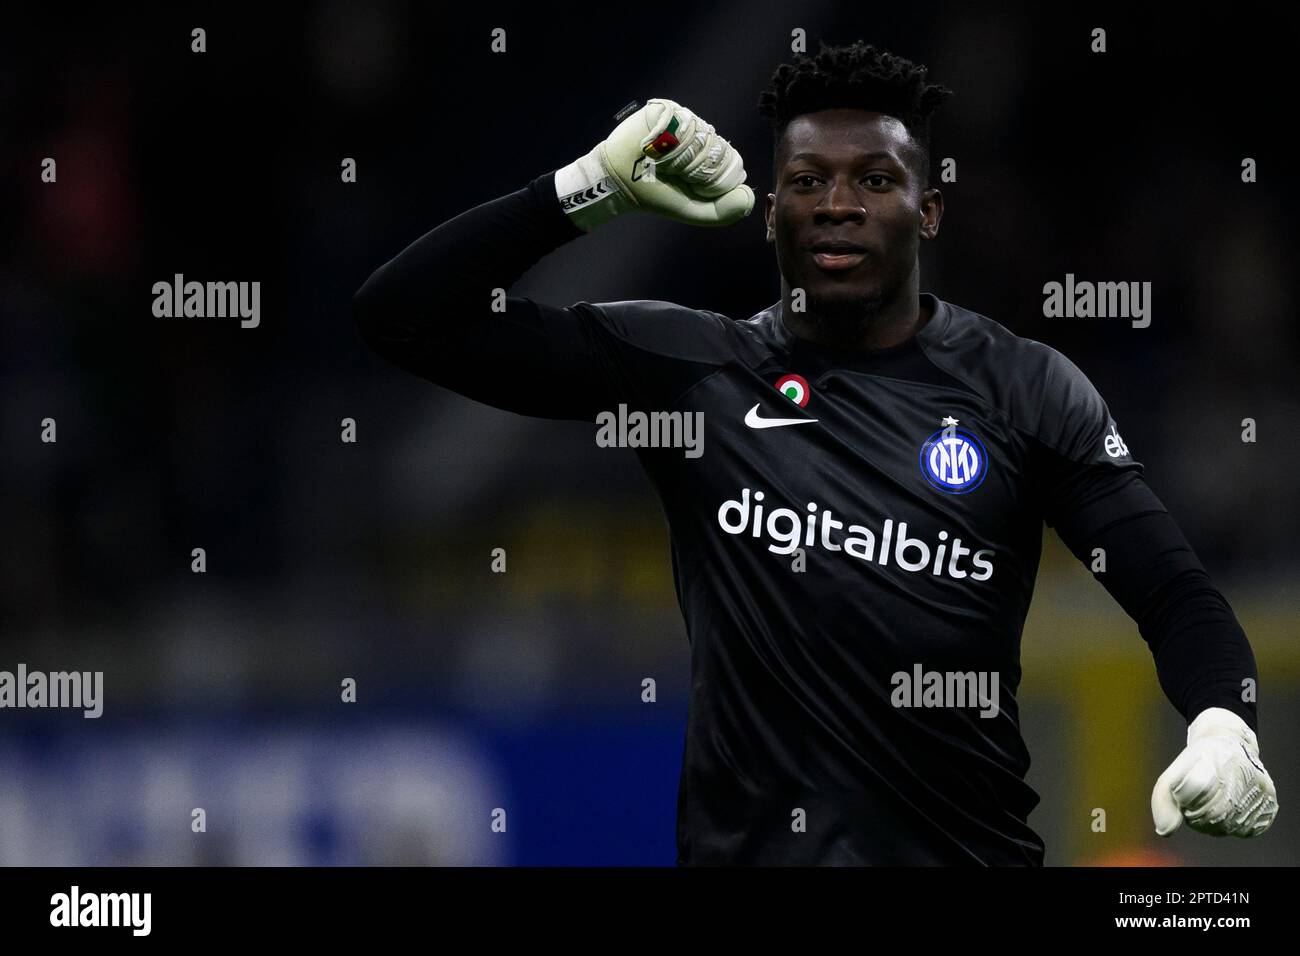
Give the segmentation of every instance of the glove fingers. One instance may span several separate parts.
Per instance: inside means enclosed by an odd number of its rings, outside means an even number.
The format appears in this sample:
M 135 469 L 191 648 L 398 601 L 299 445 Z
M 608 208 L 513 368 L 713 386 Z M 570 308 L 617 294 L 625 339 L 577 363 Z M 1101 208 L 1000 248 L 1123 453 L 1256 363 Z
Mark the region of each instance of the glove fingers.
M 669 164 L 682 155 L 683 150 L 694 145 L 698 134 L 699 120 L 692 111 L 671 100 L 656 98 L 647 101 L 643 114 L 647 129 L 640 142 L 642 153 L 655 144 L 647 154 L 660 165 Z
M 1259 787 L 1252 787 L 1234 801 L 1228 798 L 1216 799 L 1210 808 L 1195 815 L 1186 815 L 1188 825 L 1201 832 L 1217 836 L 1229 835 L 1243 837 L 1258 835 L 1270 827 L 1277 811 L 1276 799 Z
M 1179 828 L 1183 821 L 1182 815 L 1167 790 L 1153 794 L 1152 803 L 1152 810 L 1156 833 L 1160 836 L 1169 836 Z
M 1245 794 L 1236 805 L 1230 808 L 1230 817 L 1227 824 L 1228 830 L 1231 834 L 1244 837 L 1254 836 L 1267 830 L 1272 824 L 1278 810 L 1275 785 L 1266 769 L 1255 776 Z
M 745 217 L 753 209 L 754 195 L 749 186 L 741 185 L 727 194 L 716 199 L 700 199 L 680 189 L 663 187 L 672 191 L 671 205 L 665 205 L 663 215 L 677 221 L 694 225 L 711 226 L 722 226 L 729 225 Z
M 1178 829 L 1183 821 L 1182 810 L 1174 795 L 1174 787 L 1181 783 L 1196 760 L 1196 754 L 1184 750 L 1166 770 L 1159 777 L 1152 792 L 1151 803 L 1152 813 L 1157 835 L 1168 836 Z
M 1152 795 L 1152 807 L 1158 835 L 1166 836 L 1175 831 L 1183 820 L 1196 831 L 1210 835 L 1248 837 L 1258 835 L 1270 827 L 1277 811 L 1276 789 L 1271 778 L 1256 760 L 1244 761 L 1236 756 L 1237 743 L 1220 746 L 1205 742 L 1195 748 L 1189 746 L 1161 776 Z
M 624 211 L 637 210 L 652 212 L 683 223 L 710 226 L 730 225 L 752 212 L 754 204 L 753 191 L 744 185 L 745 173 L 741 157 L 715 130 L 691 111 L 670 100 L 655 97 L 633 115 L 626 118 L 594 151 L 601 176 L 587 175 L 594 182 L 605 176 L 616 188 L 618 206 L 611 205 L 615 200 L 603 199 L 614 215 Z
M 1245 836 L 1254 835 L 1267 829 L 1271 824 L 1277 810 L 1276 800 L 1261 787 L 1252 790 L 1239 808 L 1235 808 L 1228 822 L 1228 830 L 1234 835 Z
M 709 198 L 724 195 L 743 183 L 747 177 L 740 154 L 724 139 L 715 134 L 710 136 L 705 149 L 697 159 L 682 175 L 696 192 Z
M 654 104 L 654 109 L 647 112 L 649 130 L 641 142 L 642 150 L 656 142 L 661 148 L 671 141 L 665 137 L 665 133 L 676 139 L 677 145 L 656 159 L 656 175 L 672 177 L 690 186 L 697 195 L 710 199 L 722 197 L 744 182 L 746 175 L 740 155 L 714 128 L 687 108 L 668 100 L 650 100 L 647 105 Z
M 755 200 L 754 192 L 749 186 L 741 184 L 725 195 L 716 200 L 714 204 L 718 211 L 720 224 L 729 224 L 749 215 L 753 208 Z
M 1276 788 L 1270 774 L 1261 765 L 1261 771 L 1257 783 L 1258 788 L 1264 799 L 1259 808 L 1254 814 L 1246 814 L 1243 821 L 1244 835 L 1253 836 L 1266 831 L 1272 824 L 1277 814 L 1279 807 Z
M 1276 800 L 1277 792 L 1271 776 L 1266 769 L 1262 769 L 1260 774 L 1259 783 L 1260 788 L 1269 796 Z
M 1214 805 L 1222 795 L 1225 789 L 1219 777 L 1214 763 L 1208 756 L 1200 755 L 1187 770 L 1182 779 L 1174 783 L 1172 790 L 1174 798 L 1188 819 L 1199 818 L 1216 809 Z
M 1269 797 L 1266 805 L 1255 819 L 1246 821 L 1243 825 L 1246 831 L 1243 835 L 1250 836 L 1259 835 L 1270 828 L 1278 812 L 1279 807 L 1276 798 Z

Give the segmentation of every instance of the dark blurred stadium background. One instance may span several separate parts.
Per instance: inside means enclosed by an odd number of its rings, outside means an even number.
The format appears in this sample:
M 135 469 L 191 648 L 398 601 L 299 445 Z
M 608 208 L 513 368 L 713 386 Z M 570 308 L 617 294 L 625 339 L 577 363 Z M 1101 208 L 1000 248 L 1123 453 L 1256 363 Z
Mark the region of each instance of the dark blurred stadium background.
M 418 3 L 332 3 L 232 16 L 213 9 L 79 12 L 27 6 L 0 31 L 0 528 L 0 668 L 104 670 L 105 714 L 0 710 L 0 864 L 234 863 L 670 864 L 689 663 L 660 512 L 631 452 L 597 449 L 591 425 L 532 420 L 477 405 L 385 365 L 365 349 L 350 319 L 350 297 L 371 271 L 435 224 L 570 161 L 603 137 L 625 102 L 666 95 L 697 109 L 741 150 L 760 196 L 771 184 L 771 140 L 754 104 L 797 27 L 836 43 L 861 37 L 923 63 L 957 94 L 934 124 L 934 157 L 958 159 L 940 239 L 923 250 L 923 288 L 1064 351 L 1097 385 L 1147 474 L 1243 622 L 1261 666 L 1262 756 L 1282 791 L 1279 823 L 1259 842 L 1152 836 L 1149 790 L 1185 735 L 1134 625 L 1048 531 L 1039 587 L 1024 637 L 1023 721 L 1049 863 L 1289 864 L 1300 858 L 1295 785 L 1300 722 L 1300 653 L 1296 641 L 1298 410 L 1294 151 L 1286 133 L 1291 68 L 1272 14 L 1235 5 L 1232 18 L 1133 17 L 1121 7 L 996 13 L 954 4 L 716 3 L 673 14 L 667 30 L 650 8 L 554 10 L 493 2 L 458 11 Z M 747 318 L 779 298 L 779 276 L 758 215 L 721 234 L 633 216 L 548 256 L 511 291 L 558 303 L 656 297 Z M 1152 281 L 1154 320 L 1146 330 L 1122 320 L 1044 320 L 1041 286 L 1070 272 L 1082 279 Z M 151 284 L 179 272 L 196 279 L 261 280 L 263 323 L 153 318 Z M 1091 27 L 1108 28 L 1109 53 L 1088 53 Z M 507 29 L 508 54 L 489 53 L 490 29 Z M 1242 157 L 1258 160 L 1260 183 L 1240 183 Z M 39 182 L 43 157 L 58 159 L 58 185 Z M 37 440 L 45 416 L 58 419 L 57 445 Z M 340 183 L 342 157 L 357 158 L 359 182 Z M 358 680 L 358 703 L 339 702 L 342 678 Z M 190 833 L 191 808 L 206 808 L 208 833 Z M 338 441 L 343 417 L 357 419 L 358 443 Z M 207 548 L 207 574 L 189 572 L 193 547 Z M 640 702 L 642 678 L 657 679 L 659 703 Z M 194 26 L 207 29 L 208 53 L 189 52 Z M 509 812 L 505 835 L 487 828 L 493 807 Z M 489 572 L 494 547 L 507 549 L 508 573 Z M 1091 833 L 1091 808 L 1107 809 L 1107 833 Z M 1258 443 L 1239 440 L 1245 417 L 1258 421 Z

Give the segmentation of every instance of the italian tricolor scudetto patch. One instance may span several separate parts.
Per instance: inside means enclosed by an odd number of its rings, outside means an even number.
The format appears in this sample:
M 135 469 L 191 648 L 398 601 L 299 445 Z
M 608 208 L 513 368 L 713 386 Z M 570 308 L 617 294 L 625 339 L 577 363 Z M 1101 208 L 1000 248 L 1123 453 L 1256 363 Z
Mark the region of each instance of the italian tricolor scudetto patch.
M 810 398 L 810 388 L 808 382 L 801 375 L 790 373 L 777 380 L 775 388 L 800 407 L 806 407 Z

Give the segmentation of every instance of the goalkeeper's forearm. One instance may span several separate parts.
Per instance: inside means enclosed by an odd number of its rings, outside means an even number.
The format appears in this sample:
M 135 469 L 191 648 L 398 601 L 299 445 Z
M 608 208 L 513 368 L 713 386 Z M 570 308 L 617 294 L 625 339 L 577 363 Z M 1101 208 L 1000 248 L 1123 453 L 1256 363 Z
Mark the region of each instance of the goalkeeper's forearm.
M 469 322 L 485 321 L 490 314 L 491 289 L 511 287 L 529 268 L 548 253 L 583 234 L 562 211 L 556 196 L 554 169 L 533 180 L 526 187 L 477 206 L 435 227 L 377 270 L 366 281 L 354 296 L 354 317 L 367 343 L 380 355 L 406 368 L 435 340 L 440 350 L 454 348 L 456 331 Z
M 1152 653 L 1160 685 L 1170 701 L 1189 723 L 1206 708 L 1220 707 L 1238 714 L 1252 730 L 1258 725 L 1255 696 L 1243 694 L 1248 682 L 1258 682 L 1257 666 L 1249 641 L 1226 599 L 1213 583 L 1183 533 L 1148 484 L 1136 474 L 1096 467 L 1087 477 L 1062 487 L 1053 506 L 1053 521 L 1063 542 L 1086 565 L 1099 553 L 1107 555 L 1106 572 L 1096 574 L 1104 587 L 1137 624 Z
M 626 211 L 646 211 L 695 225 L 718 226 L 737 221 L 752 211 L 754 200 L 739 153 L 701 117 L 669 99 L 653 99 L 624 117 L 609 136 L 576 160 L 534 180 L 525 188 L 469 210 L 430 231 L 374 273 L 354 296 L 354 315 L 366 341 L 377 352 L 396 364 L 431 378 L 434 348 L 456 351 L 456 332 L 486 312 L 493 288 L 507 289 L 546 253 Z

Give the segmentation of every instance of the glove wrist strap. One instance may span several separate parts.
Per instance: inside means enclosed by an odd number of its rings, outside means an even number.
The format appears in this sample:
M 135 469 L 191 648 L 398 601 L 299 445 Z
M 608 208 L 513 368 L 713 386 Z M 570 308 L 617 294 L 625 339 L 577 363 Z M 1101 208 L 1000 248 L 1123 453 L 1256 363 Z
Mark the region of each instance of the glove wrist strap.
M 635 208 L 635 204 L 627 197 L 616 179 L 608 173 L 600 157 L 600 145 L 591 152 L 555 172 L 555 179 L 557 198 L 564 212 L 579 229 L 588 232 L 612 218 Z

